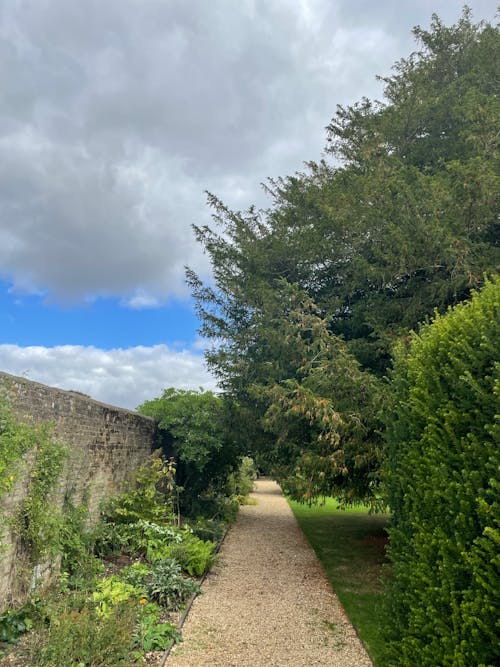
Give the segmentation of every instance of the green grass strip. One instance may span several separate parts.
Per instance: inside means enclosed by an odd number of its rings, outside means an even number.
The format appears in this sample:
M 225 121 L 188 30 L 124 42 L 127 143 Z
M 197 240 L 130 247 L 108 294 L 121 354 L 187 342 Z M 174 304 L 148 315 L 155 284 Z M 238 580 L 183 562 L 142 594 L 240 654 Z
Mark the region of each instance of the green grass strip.
M 384 581 L 388 575 L 388 567 L 384 553 L 388 515 L 382 514 L 370 515 L 367 508 L 358 507 L 341 510 L 334 499 L 327 499 L 325 505 L 309 507 L 292 501 L 288 501 L 304 533 L 315 551 L 334 590 L 338 596 L 357 632 L 368 651 L 376 667 L 382 667 L 381 658 L 383 644 L 381 636 L 382 616 L 382 601 L 384 590 Z

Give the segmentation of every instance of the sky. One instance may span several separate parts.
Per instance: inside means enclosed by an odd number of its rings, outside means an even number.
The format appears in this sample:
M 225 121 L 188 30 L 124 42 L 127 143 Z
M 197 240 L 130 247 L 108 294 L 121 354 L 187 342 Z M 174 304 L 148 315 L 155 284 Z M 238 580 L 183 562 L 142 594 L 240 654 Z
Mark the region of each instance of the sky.
M 166 387 L 216 389 L 216 382 L 204 366 L 203 345 L 183 271 L 187 264 L 209 282 L 210 264 L 193 237 L 191 225 L 211 224 L 205 191 L 214 193 L 233 209 L 268 205 L 261 185 L 268 177 L 287 176 L 303 168 L 303 162 L 322 158 L 326 128 L 338 104 L 352 104 L 363 97 L 382 98 L 382 86 L 375 76 L 390 74 L 392 64 L 417 48 L 410 29 L 418 24 L 428 28 L 433 11 L 448 25 L 459 19 L 463 3 L 445 0 L 87 0 L 0 0 L 0 370 L 58 387 L 81 391 L 105 402 L 130 408 L 159 395 Z M 494 21 L 498 0 L 470 0 L 474 19 Z

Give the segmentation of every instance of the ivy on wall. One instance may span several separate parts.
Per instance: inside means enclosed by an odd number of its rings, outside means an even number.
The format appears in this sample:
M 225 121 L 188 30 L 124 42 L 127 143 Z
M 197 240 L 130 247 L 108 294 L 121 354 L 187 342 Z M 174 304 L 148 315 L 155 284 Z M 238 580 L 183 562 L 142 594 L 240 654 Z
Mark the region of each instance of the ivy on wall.
M 8 520 L 12 530 L 21 540 L 29 562 L 34 565 L 45 559 L 60 553 L 61 534 L 64 524 L 63 510 L 55 504 L 50 504 L 51 496 L 57 488 L 57 483 L 61 476 L 68 453 L 67 447 L 53 438 L 51 425 L 32 425 L 17 422 L 10 409 L 7 399 L 3 397 L 0 406 L 0 498 L 12 491 L 16 481 L 22 477 L 26 479 L 27 488 L 15 511 Z

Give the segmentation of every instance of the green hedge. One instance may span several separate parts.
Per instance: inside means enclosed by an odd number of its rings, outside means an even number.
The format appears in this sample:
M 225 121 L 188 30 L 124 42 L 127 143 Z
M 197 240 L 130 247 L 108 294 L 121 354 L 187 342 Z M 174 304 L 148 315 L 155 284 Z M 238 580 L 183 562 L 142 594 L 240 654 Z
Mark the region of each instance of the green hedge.
M 500 560 L 499 454 L 500 432 L 500 282 L 499 278 L 487 283 L 482 291 L 423 328 L 419 336 L 414 336 L 406 350 L 400 349 L 397 355 L 393 377 L 394 403 L 387 417 L 387 449 L 386 482 L 393 519 L 390 535 L 390 556 L 395 570 L 389 600 L 388 655 L 384 664 L 400 667 L 482 667 L 500 664 L 499 582 L 498 571 Z

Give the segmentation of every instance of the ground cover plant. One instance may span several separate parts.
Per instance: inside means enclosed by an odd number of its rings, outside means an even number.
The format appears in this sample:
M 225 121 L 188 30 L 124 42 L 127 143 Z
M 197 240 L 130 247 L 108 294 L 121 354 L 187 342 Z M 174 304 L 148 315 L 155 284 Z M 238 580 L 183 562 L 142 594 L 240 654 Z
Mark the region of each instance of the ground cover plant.
M 370 655 L 376 667 L 385 667 L 383 660 L 382 618 L 384 607 L 384 592 L 388 575 L 385 548 L 387 537 L 386 529 L 389 519 L 388 514 L 370 514 L 367 507 L 357 506 L 341 509 L 335 499 L 327 498 L 323 504 L 308 505 L 288 500 L 303 531 L 317 555 L 331 584 Z

